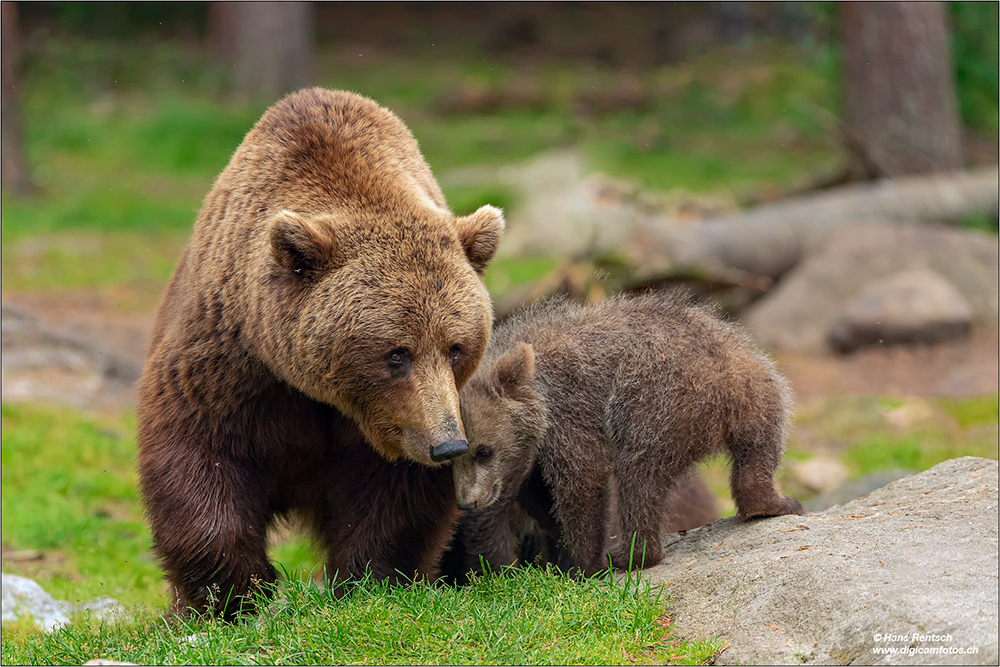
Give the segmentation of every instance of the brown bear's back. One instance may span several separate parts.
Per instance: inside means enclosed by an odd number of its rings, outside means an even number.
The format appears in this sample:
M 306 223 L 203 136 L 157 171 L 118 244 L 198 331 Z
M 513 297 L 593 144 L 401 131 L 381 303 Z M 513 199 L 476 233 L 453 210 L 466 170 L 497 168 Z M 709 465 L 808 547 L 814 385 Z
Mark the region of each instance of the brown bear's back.
M 763 419 L 781 419 L 791 400 L 787 386 L 771 361 L 755 350 L 744 333 L 700 307 L 689 305 L 685 292 L 679 290 L 611 299 L 592 305 L 580 305 L 558 300 L 538 305 L 495 328 L 490 350 L 506 350 L 516 341 L 529 342 L 534 348 L 538 379 L 554 424 L 587 422 L 601 425 L 609 438 L 623 428 L 637 429 L 644 415 L 656 415 L 657 420 L 692 430 L 692 437 L 710 438 L 717 447 L 728 437 L 728 425 L 748 415 L 761 414 Z

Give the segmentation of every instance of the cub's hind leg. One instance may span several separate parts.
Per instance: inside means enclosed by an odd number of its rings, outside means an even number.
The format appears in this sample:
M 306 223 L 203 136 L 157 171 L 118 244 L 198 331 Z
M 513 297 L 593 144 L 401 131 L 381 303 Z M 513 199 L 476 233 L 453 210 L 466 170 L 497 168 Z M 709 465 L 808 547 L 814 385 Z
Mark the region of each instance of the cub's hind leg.
M 744 519 L 755 517 L 773 516 L 804 513 L 802 506 L 796 499 L 779 494 L 775 486 L 775 476 L 780 462 L 784 444 L 786 427 L 784 406 L 773 405 L 730 429 L 728 446 L 732 461 L 730 480 L 731 492 L 739 514 Z

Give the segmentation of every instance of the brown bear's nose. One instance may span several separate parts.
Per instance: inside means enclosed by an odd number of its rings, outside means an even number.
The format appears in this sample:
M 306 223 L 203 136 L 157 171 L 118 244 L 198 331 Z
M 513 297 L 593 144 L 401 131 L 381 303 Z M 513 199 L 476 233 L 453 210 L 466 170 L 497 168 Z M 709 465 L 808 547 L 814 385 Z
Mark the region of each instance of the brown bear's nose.
M 477 505 L 477 501 L 474 501 L 470 503 L 460 503 L 462 502 L 457 503 L 458 509 L 463 510 L 470 510 L 475 509 Z
M 468 443 L 464 440 L 453 440 L 431 447 L 430 452 L 430 457 L 433 462 L 441 462 L 451 460 L 460 456 L 468 452 Z

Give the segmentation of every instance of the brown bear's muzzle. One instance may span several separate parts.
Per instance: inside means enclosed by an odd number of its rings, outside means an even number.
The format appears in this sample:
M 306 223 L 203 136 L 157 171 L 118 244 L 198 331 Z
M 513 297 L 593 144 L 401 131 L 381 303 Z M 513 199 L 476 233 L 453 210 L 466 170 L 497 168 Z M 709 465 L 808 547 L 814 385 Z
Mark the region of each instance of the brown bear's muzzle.
M 432 461 L 438 463 L 454 459 L 464 454 L 468 453 L 468 444 L 466 440 L 450 440 L 430 448 L 430 457 Z

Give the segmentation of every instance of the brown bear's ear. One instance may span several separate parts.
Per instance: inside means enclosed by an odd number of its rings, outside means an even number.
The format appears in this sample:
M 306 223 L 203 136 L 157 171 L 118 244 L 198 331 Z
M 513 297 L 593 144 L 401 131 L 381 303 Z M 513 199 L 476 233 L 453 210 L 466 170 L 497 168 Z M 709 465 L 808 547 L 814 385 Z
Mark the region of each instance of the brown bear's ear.
M 270 221 L 268 230 L 271 252 L 276 262 L 289 271 L 304 278 L 314 278 L 332 267 L 335 261 L 336 245 L 332 225 L 320 225 L 292 211 L 282 210 Z
M 470 263 L 477 272 L 481 274 L 495 254 L 505 227 L 503 212 L 498 208 L 488 205 L 484 205 L 470 215 L 457 218 L 456 222 L 460 242 L 464 249 Z
M 501 394 L 510 398 L 519 398 L 523 395 L 524 390 L 534 377 L 535 365 L 535 357 L 532 345 L 520 341 L 512 349 L 501 356 L 496 362 L 494 366 L 497 387 Z

